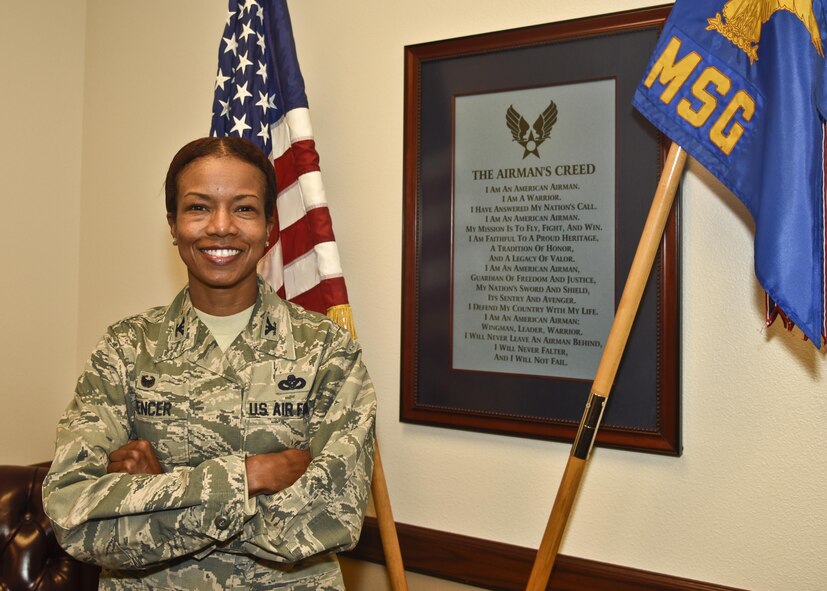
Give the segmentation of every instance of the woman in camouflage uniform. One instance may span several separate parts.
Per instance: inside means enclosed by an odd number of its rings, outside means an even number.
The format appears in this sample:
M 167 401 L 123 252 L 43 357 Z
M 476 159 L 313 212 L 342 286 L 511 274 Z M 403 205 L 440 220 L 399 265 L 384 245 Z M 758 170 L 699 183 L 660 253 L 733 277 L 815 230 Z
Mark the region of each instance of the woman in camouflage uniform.
M 205 138 L 188 144 L 173 158 L 166 180 L 167 215 L 172 237 L 188 270 L 188 284 L 172 303 L 122 320 L 109 328 L 79 378 L 75 396 L 58 426 L 55 458 L 44 486 L 44 504 L 61 545 L 73 556 L 102 565 L 100 589 L 247 589 L 336 590 L 344 589 L 335 552 L 354 546 L 360 532 L 372 471 L 375 394 L 358 346 L 343 329 L 325 317 L 282 300 L 255 272 L 274 221 L 276 187 L 271 163 L 253 144 L 234 138 Z

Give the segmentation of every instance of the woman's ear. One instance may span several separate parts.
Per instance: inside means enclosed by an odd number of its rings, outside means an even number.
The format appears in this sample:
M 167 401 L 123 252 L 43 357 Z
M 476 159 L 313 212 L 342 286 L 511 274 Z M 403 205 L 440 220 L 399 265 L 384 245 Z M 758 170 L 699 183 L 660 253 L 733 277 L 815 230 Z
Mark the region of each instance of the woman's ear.
M 176 242 L 176 238 L 177 230 L 175 216 L 173 212 L 167 212 L 167 221 L 169 225 L 170 229 L 170 233 L 173 239 L 174 244 Z

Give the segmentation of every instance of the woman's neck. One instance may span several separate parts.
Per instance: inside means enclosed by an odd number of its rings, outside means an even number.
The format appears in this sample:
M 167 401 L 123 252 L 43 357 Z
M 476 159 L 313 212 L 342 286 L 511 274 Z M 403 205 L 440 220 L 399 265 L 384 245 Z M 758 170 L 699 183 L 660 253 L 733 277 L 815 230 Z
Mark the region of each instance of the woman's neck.
M 241 284 L 229 287 L 215 288 L 204 285 L 196 281 L 190 281 L 189 289 L 191 302 L 195 308 L 213 316 L 228 316 L 243 311 L 254 304 L 258 295 L 258 287 L 257 278 L 253 276 L 252 281 L 246 280 Z

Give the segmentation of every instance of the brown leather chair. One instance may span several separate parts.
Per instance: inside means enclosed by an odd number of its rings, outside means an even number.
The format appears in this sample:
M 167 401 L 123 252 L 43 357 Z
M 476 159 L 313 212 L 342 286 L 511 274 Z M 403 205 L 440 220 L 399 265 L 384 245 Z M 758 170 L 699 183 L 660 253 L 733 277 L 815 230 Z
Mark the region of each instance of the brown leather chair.
M 50 522 L 44 512 L 42 502 L 42 483 L 48 469 L 48 464 L 32 466 L 0 466 L 0 591 L 97 590 L 99 569 L 95 566 L 78 562 L 63 551 L 57 543 Z

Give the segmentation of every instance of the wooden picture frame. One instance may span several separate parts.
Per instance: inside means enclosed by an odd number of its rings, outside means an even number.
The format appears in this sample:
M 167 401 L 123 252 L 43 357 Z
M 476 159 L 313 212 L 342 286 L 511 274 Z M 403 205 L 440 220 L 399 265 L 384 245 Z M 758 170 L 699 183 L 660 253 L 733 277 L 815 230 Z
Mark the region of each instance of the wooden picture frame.
M 662 137 L 631 107 L 631 97 L 647 64 L 670 8 L 664 6 L 409 46 L 405 47 L 404 200 L 402 369 L 400 420 L 411 423 L 562 441 L 574 440 L 592 379 L 517 371 L 487 371 L 484 358 L 472 369 L 455 367 L 457 343 L 454 338 L 456 276 L 454 242 L 460 230 L 455 230 L 455 104 L 457 97 L 478 96 L 521 89 L 571 87 L 594 80 L 612 80 L 615 106 L 614 155 L 614 228 L 610 235 L 614 253 L 613 280 L 602 283 L 617 306 L 656 186 L 665 153 Z M 670 455 L 680 455 L 678 223 L 676 206 L 671 217 L 595 444 Z M 494 122 L 507 133 L 505 121 Z M 566 354 L 580 355 L 571 347 Z

